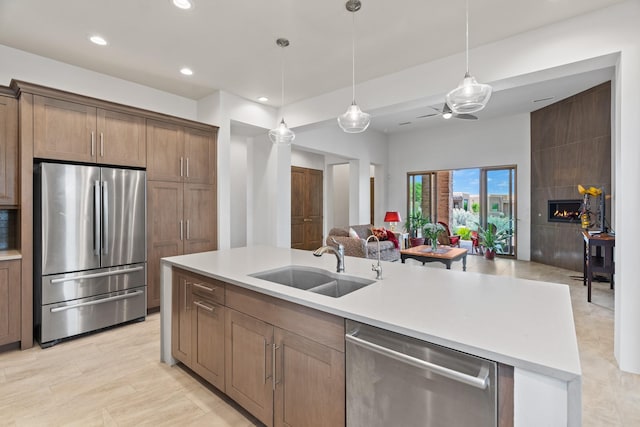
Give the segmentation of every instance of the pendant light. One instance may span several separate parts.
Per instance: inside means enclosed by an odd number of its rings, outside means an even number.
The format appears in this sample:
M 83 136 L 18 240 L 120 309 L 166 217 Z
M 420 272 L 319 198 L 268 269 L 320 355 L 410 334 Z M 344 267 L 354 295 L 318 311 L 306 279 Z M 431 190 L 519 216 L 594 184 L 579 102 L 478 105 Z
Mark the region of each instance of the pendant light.
M 270 139 L 274 144 L 285 145 L 290 145 L 295 138 L 295 134 L 287 126 L 283 116 L 279 124 L 276 128 L 270 130 L 268 134 Z M 282 100 L 281 109 L 284 105 L 284 52 L 283 50 L 281 64 L 281 90 Z M 289 45 L 289 41 L 284 38 L 277 38 L 276 43 L 282 50 Z
M 478 83 L 474 77 L 469 74 L 469 23 L 468 0 L 466 0 L 466 72 L 464 78 L 460 83 L 457 88 L 449 92 L 446 96 L 446 102 L 455 114 L 464 114 L 473 113 L 482 110 L 486 105 L 490 98 L 492 89 L 490 85 Z
M 370 123 L 370 115 L 361 111 L 355 100 L 355 12 L 361 9 L 361 4 L 360 0 L 348 0 L 345 5 L 346 9 L 352 13 L 352 103 L 344 114 L 340 115 L 337 119 L 339 125 L 344 132 L 351 133 L 360 133 L 366 130 Z

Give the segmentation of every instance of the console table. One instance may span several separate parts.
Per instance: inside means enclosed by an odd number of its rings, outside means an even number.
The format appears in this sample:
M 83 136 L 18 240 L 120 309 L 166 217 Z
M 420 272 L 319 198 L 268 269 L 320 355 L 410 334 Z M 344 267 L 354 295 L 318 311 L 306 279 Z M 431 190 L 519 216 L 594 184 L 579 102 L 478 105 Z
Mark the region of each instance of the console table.
M 615 264 L 613 258 L 615 242 L 615 236 L 605 233 L 591 235 L 586 231 L 582 231 L 584 251 L 583 266 L 583 285 L 586 285 L 588 290 L 587 300 L 591 303 L 591 292 L 593 273 L 600 273 L 608 274 L 610 278 L 610 288 L 613 289 L 614 283 Z

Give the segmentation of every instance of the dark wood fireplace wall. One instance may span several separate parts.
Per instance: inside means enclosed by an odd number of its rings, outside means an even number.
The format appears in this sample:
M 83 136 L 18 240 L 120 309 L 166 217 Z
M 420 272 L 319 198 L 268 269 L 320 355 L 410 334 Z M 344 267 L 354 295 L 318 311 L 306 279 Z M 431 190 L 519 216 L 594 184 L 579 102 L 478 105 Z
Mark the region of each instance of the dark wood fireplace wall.
M 611 194 L 611 83 L 607 82 L 576 95 L 531 113 L 531 186 L 532 192 L 531 209 L 531 260 L 577 271 L 582 271 L 582 244 L 579 221 L 569 222 L 548 221 L 549 201 L 577 200 L 581 198 L 576 185 L 603 187 L 607 193 Z M 610 200 L 607 200 L 606 215 L 610 218 Z

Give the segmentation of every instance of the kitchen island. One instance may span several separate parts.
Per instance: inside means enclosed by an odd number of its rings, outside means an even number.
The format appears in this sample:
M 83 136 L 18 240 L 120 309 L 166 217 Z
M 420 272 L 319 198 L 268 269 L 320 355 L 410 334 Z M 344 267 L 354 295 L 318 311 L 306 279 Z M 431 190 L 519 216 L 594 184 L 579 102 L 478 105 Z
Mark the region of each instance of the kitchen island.
M 255 246 L 165 258 L 162 262 L 161 330 L 161 360 L 169 364 L 176 363 L 171 354 L 172 268 L 174 266 L 255 292 L 344 318 L 353 320 L 499 362 L 514 367 L 514 426 L 555 425 L 581 425 L 581 371 L 569 291 L 566 285 L 448 270 L 396 263 L 383 263 L 382 280 L 339 298 L 334 298 L 254 278 L 248 275 L 289 265 L 312 266 L 335 272 L 336 260 L 330 253 L 316 259 L 311 252 L 263 246 Z M 346 274 L 371 279 L 376 277 L 370 266 L 373 260 L 345 257 Z

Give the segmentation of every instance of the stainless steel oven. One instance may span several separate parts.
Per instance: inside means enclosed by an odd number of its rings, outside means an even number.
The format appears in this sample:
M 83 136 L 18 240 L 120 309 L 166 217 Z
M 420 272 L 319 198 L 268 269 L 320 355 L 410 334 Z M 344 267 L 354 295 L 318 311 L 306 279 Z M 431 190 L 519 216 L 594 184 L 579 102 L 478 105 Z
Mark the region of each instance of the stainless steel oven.
M 401 426 L 406 427 L 450 427 L 454 426 L 495 427 L 497 423 L 497 363 L 491 361 L 378 328 L 348 320 L 346 337 L 347 427 Z

